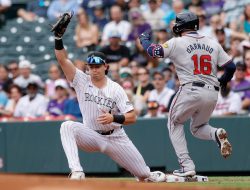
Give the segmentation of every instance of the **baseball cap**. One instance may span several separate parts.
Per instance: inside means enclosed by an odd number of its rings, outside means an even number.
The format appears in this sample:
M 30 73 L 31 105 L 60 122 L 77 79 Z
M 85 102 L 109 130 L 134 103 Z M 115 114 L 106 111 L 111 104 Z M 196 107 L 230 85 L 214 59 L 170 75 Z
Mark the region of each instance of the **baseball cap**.
M 113 30 L 109 33 L 108 37 L 111 38 L 121 38 L 121 35 L 118 30 Z
M 122 67 L 121 69 L 120 67 L 119 74 L 121 78 L 133 77 L 132 76 L 132 72 L 130 68 L 128 67 Z
M 92 51 L 94 52 L 91 52 L 88 54 L 87 61 L 88 64 L 105 64 L 106 62 L 106 57 L 104 53 L 96 51 Z
M 34 80 L 30 81 L 29 80 L 27 87 L 28 88 L 32 87 L 37 88 L 39 87 L 38 82 Z
M 19 62 L 19 68 L 27 68 L 34 69 L 35 67 L 35 65 L 31 64 L 31 62 L 27 60 L 23 60 Z
M 63 87 L 61 88 L 67 89 L 68 87 L 68 86 L 67 82 L 63 79 L 57 79 L 54 84 L 55 84 L 55 88 L 59 87 Z
M 150 109 L 158 109 L 159 107 L 159 105 L 157 101 L 148 101 L 147 104 L 147 108 Z

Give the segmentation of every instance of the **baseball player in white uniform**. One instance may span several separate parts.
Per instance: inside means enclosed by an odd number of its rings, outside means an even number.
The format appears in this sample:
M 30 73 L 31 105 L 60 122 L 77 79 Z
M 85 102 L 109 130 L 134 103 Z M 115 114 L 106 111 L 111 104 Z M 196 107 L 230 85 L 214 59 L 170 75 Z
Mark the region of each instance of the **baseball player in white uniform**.
M 215 107 L 218 98 L 219 86 L 223 89 L 233 76 L 235 70 L 235 66 L 231 59 L 220 46 L 217 41 L 199 34 L 196 32 L 199 28 L 199 20 L 197 16 L 190 12 L 185 12 L 176 15 L 176 22 L 173 28 L 173 33 L 177 36 L 162 44 L 153 44 L 151 41 L 151 31 L 146 31 L 139 36 L 142 45 L 149 55 L 156 58 L 169 57 L 174 63 L 178 77 L 180 81 L 180 88 L 172 102 L 168 119 L 168 126 L 170 138 L 178 158 L 181 168 L 173 172 L 174 175 L 186 177 L 187 176 L 194 176 L 196 173 L 194 164 L 189 155 L 183 127 L 185 122 L 189 119 L 191 119 L 190 130 L 195 137 L 206 140 L 215 140 L 220 148 L 222 156 L 226 158 L 232 153 L 232 147 L 228 140 L 226 131 L 222 128 L 218 129 L 209 125 L 209 119 Z M 225 71 L 221 78 L 217 79 L 217 66 L 225 68 Z
M 123 128 L 124 125 L 132 124 L 136 122 L 136 115 L 133 106 L 129 101 L 125 92 L 119 84 L 113 81 L 106 76 L 109 67 L 105 60 L 105 55 L 100 52 L 93 52 L 89 53 L 87 60 L 89 75 L 76 68 L 68 58 L 67 53 L 63 46 L 62 37 L 64 31 L 59 31 L 61 35 L 59 35 L 55 30 L 55 53 L 58 61 L 67 79 L 76 92 L 80 108 L 83 118 L 83 122 L 66 121 L 62 123 L 60 131 L 62 144 L 68 160 L 69 167 L 71 170 L 71 179 L 80 180 L 86 178 L 78 156 L 78 147 L 83 150 L 90 152 L 101 152 L 107 155 L 115 161 L 122 167 L 126 169 L 140 181 L 160 182 L 165 181 L 165 174 L 158 171 L 154 172 L 150 172 L 150 168 L 146 164 L 142 156 L 126 134 Z

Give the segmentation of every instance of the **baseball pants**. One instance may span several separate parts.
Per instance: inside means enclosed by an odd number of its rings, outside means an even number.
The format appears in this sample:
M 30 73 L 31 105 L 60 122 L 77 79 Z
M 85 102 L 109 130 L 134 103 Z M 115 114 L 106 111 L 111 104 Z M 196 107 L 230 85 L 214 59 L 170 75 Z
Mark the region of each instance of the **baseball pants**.
M 192 83 L 180 87 L 173 101 L 172 102 L 168 118 L 168 123 L 169 135 L 174 148 L 181 166 L 186 171 L 195 170 L 195 166 L 192 160 L 189 155 L 188 149 L 183 126 L 186 121 L 191 118 L 190 128 L 192 135 L 200 139 L 207 140 L 215 140 L 215 132 L 217 129 L 213 127 L 208 124 L 210 117 L 215 107 L 217 100 L 218 96 L 218 92 L 211 85 L 207 85 L 204 87 L 200 87 L 192 86 Z
M 142 156 L 132 142 L 128 137 L 125 132 L 123 128 L 115 129 L 111 135 L 102 135 L 78 122 L 67 121 L 62 123 L 60 131 L 62 144 L 68 161 L 69 167 L 72 171 L 84 171 L 80 163 L 78 152 L 78 147 L 83 150 L 89 152 L 101 152 L 107 155 L 121 166 L 140 179 L 144 179 L 150 176 L 150 168 L 146 164 Z

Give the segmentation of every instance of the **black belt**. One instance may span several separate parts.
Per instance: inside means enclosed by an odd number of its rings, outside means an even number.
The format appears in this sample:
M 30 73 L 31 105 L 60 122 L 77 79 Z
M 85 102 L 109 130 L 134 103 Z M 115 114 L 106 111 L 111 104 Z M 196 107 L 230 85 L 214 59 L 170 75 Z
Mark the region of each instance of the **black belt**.
M 192 82 L 192 86 L 203 87 L 205 87 L 206 84 L 205 83 L 197 82 Z M 217 86 L 213 86 L 216 91 L 219 91 L 219 87 Z M 185 85 L 184 83 L 183 87 Z
M 109 131 L 96 130 L 96 132 L 102 135 L 111 135 L 114 131 L 114 129 L 113 129 Z M 123 126 L 119 127 L 122 128 L 122 127 Z

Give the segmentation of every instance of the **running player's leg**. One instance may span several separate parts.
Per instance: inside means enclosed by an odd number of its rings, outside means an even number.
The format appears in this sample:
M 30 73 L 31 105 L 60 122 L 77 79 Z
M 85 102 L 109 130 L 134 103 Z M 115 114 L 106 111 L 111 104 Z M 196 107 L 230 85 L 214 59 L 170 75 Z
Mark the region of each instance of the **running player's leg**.
M 190 128 L 192 135 L 200 139 L 207 140 L 212 140 L 216 141 L 215 136 L 215 131 L 218 129 L 209 125 L 208 122 L 215 107 L 217 100 L 218 92 L 214 91 L 216 90 L 212 90 L 205 88 L 201 88 L 200 90 L 203 95 L 202 94 L 201 104 L 202 104 L 191 118 Z
M 142 156 L 132 142 L 128 137 L 124 131 L 120 131 L 118 135 L 114 134 L 114 135 L 108 137 L 108 144 L 109 144 L 105 152 L 104 153 L 108 155 L 122 167 L 129 171 L 132 174 L 142 180 L 143 179 L 148 178 L 150 175 L 150 169 L 146 164 Z
M 168 118 L 168 127 L 170 139 L 175 150 L 180 165 L 182 170 L 187 171 L 195 171 L 195 166 L 192 160 L 189 155 L 187 144 L 184 131 L 184 124 L 192 115 L 195 111 L 196 109 L 197 99 L 199 96 L 198 91 L 191 91 L 191 87 L 180 87 L 180 88 L 173 101 L 170 110 Z
M 86 151 L 92 152 L 96 151 L 100 151 L 102 146 L 106 146 L 105 143 L 100 135 L 91 129 L 90 130 L 87 126 L 86 128 L 82 123 L 70 121 L 67 121 L 62 123 L 60 131 L 62 144 L 68 161 L 69 167 L 70 168 L 72 172 L 77 171 L 83 171 L 83 169 L 80 163 L 78 152 L 78 147 Z

